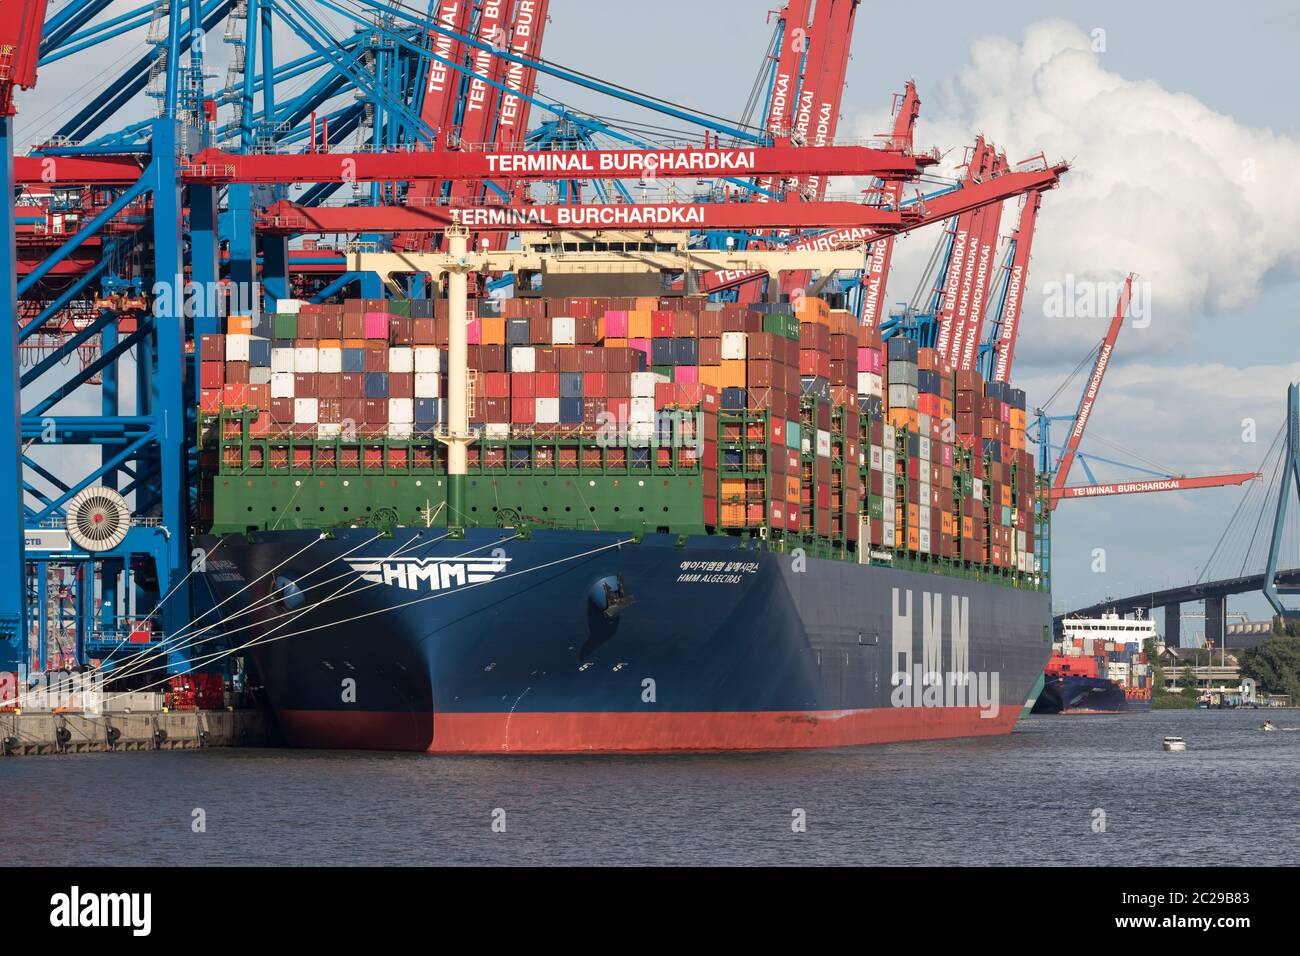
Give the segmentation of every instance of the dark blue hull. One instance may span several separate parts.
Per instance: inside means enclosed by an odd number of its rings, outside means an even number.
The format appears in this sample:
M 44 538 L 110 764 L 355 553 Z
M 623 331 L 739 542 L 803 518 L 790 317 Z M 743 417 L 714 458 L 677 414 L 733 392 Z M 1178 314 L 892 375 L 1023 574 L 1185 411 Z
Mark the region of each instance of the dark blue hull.
M 233 644 L 256 641 L 250 651 L 281 729 L 290 744 L 447 752 L 562 752 L 813 747 L 1008 732 L 1049 658 L 1047 593 L 963 579 L 739 548 L 737 538 L 648 536 L 636 543 L 621 533 L 471 529 L 462 540 L 433 529 L 398 529 L 391 538 L 353 528 L 321 541 L 315 532 L 287 531 L 209 541 L 208 574 Z
M 1123 687 L 1112 680 L 1075 675 L 1048 674 L 1045 679 L 1043 688 L 1034 704 L 1032 713 L 1040 714 L 1078 713 L 1082 712 L 1099 713 L 1142 712 L 1151 710 L 1151 700 L 1127 698 Z

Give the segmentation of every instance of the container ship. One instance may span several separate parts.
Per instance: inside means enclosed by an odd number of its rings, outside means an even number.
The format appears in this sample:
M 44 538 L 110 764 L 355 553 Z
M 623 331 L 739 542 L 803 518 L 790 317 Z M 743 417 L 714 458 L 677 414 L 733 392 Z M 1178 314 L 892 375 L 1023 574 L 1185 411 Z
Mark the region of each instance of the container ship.
M 1153 621 L 1147 618 L 1130 620 L 1111 613 L 1098 618 L 1067 618 L 1062 623 L 1062 636 L 1053 646 L 1052 654 L 1045 671 L 1044 686 L 1032 709 L 1035 714 L 1112 713 L 1150 711 L 1153 693 L 1153 675 L 1145 650 L 1146 642 L 1159 639 Z
M 199 340 L 201 509 L 206 584 L 232 647 L 242 648 L 285 742 L 292 746 L 467 753 L 645 752 L 829 747 L 1008 733 L 1034 691 L 1050 651 L 1046 489 L 1026 449 L 1024 392 L 948 366 L 911 338 L 866 330 L 832 297 L 747 305 L 689 295 L 471 298 L 453 276 L 445 299 L 361 299 L 324 305 L 280 299 L 275 315 L 230 318 L 226 333 Z

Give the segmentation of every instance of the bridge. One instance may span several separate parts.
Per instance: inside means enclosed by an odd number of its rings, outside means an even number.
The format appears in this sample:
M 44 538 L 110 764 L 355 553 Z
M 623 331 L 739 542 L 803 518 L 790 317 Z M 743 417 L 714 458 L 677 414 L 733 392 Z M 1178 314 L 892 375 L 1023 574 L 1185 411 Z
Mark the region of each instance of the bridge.
M 1095 617 L 1108 611 L 1125 616 L 1134 615 L 1140 611 L 1150 616 L 1157 608 L 1164 611 L 1164 634 L 1167 645 L 1181 646 L 1181 608 L 1183 604 L 1205 601 L 1205 634 L 1210 635 L 1226 635 L 1226 598 L 1232 595 L 1262 591 L 1265 578 L 1263 573 L 1244 576 L 1192 583 L 1188 585 L 1109 599 L 1076 609 L 1055 617 L 1057 626 L 1067 616 Z M 1300 586 L 1300 569 L 1278 571 L 1274 578 L 1279 586 Z
M 1198 580 L 1186 585 L 1107 599 L 1055 617 L 1057 628 L 1066 616 L 1094 617 L 1109 611 L 1125 616 L 1142 612 L 1151 617 L 1157 607 L 1164 610 L 1164 633 L 1166 644 L 1182 647 L 1181 608 L 1184 603 L 1205 602 L 1205 635 L 1219 647 L 1226 636 L 1226 599 L 1235 594 L 1263 592 L 1278 612 L 1290 617 L 1300 616 L 1300 610 L 1283 605 L 1280 594 L 1300 592 L 1300 508 L 1287 508 L 1292 495 L 1300 496 L 1300 388 L 1292 384 L 1288 393 L 1287 416 L 1264 457 L 1259 479 L 1248 485 L 1204 566 Z

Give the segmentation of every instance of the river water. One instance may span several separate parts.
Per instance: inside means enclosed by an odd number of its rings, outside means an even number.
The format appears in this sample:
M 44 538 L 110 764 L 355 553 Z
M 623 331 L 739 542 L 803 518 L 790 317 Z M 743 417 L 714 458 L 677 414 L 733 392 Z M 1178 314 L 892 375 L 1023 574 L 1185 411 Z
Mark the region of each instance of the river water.
M 1144 715 L 1030 717 L 1006 737 L 892 745 L 832 751 L 628 757 L 433 757 L 425 755 L 242 749 L 0 759 L 0 864 L 234 865 L 499 864 L 1012 864 L 1088 865 L 1293 864 L 1300 861 L 1300 730 L 1262 733 L 1263 712 L 1159 711 Z M 1300 711 L 1277 711 L 1270 715 L 1278 726 L 1300 727 Z M 1186 737 L 1186 753 L 1162 752 L 1164 735 Z

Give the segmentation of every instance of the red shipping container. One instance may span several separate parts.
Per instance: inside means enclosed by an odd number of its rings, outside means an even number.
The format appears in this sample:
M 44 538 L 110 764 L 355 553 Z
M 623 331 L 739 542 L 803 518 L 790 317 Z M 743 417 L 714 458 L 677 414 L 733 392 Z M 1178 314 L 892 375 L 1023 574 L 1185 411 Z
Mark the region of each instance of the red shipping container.
M 201 361 L 200 366 L 200 389 L 219 389 L 225 384 L 224 371 L 224 363 L 220 361 Z M 211 337 L 205 336 L 205 339 Z
M 533 374 L 533 385 L 535 397 L 546 397 L 559 398 L 559 372 L 538 372 Z
M 342 373 L 318 373 L 316 377 L 316 397 L 321 398 L 338 398 L 342 396 Z
M 318 320 L 319 338 L 324 339 L 343 339 L 343 317 L 341 313 L 321 313 Z
M 364 424 L 369 425 L 387 424 L 389 402 L 387 398 L 381 399 L 368 398 L 364 400 Z
M 340 373 L 340 393 L 342 398 L 363 398 L 365 394 L 364 384 L 365 380 L 365 373 Z
M 553 348 L 537 348 L 534 353 L 535 373 L 559 373 L 559 364 L 557 350 Z
M 248 403 L 246 390 L 248 386 L 244 384 L 227 384 L 222 388 L 222 404 L 228 408 L 238 408 L 245 407 Z
M 249 367 L 247 363 L 243 362 L 227 362 L 224 367 L 224 384 L 248 384 L 249 380 Z
M 364 339 L 364 319 L 362 311 L 347 311 L 346 306 L 342 318 L 342 331 L 341 338 Z
M 410 317 L 402 316 L 389 316 L 389 339 L 392 344 L 402 346 L 408 346 L 413 344 L 413 321 Z
M 341 401 L 342 422 L 349 423 L 355 428 L 365 422 L 365 399 L 358 397 L 345 397 Z M 289 411 L 292 415 L 292 400 L 289 400 L 290 404 Z
M 250 384 L 245 386 L 247 402 L 250 406 L 265 410 L 269 409 L 270 399 L 270 386 L 266 384 L 254 385 Z
M 608 372 L 606 376 L 606 395 L 611 398 L 626 398 L 631 396 L 631 374 Z
M 294 396 L 300 398 L 311 398 L 317 396 L 317 373 L 295 373 L 294 378 Z
M 206 362 L 211 361 L 220 362 L 225 360 L 225 336 L 220 334 L 208 334 L 200 337 L 200 360 Z
M 222 389 L 218 388 L 212 389 L 201 389 L 200 394 L 200 410 L 209 413 L 216 413 L 220 411 L 222 400 Z
M 517 423 L 533 423 L 535 419 L 535 399 L 531 397 L 513 397 L 511 401 L 511 410 L 510 421 Z
M 318 399 L 317 422 L 327 424 L 338 423 L 342 422 L 342 399 L 335 397 Z
M 366 340 L 364 360 L 366 372 L 386 372 L 388 368 L 388 347 L 386 342 L 375 340 Z
M 674 312 L 667 310 L 653 310 L 651 316 L 652 338 L 670 338 L 674 336 Z
M 388 397 L 409 399 L 414 397 L 414 375 L 410 373 L 390 373 L 388 379 Z
M 484 373 L 481 377 L 483 385 L 482 395 L 488 398 L 508 398 L 510 394 L 510 374 L 503 372 L 492 371 Z
M 607 386 L 607 374 L 602 372 L 590 372 L 584 374 L 583 385 L 583 392 L 584 396 L 599 398 L 605 397 Z
M 536 395 L 536 378 L 535 373 L 517 372 L 510 374 L 510 393 L 512 398 L 519 399 L 533 399 Z M 532 419 L 522 419 L 512 416 L 513 421 L 531 421 Z

